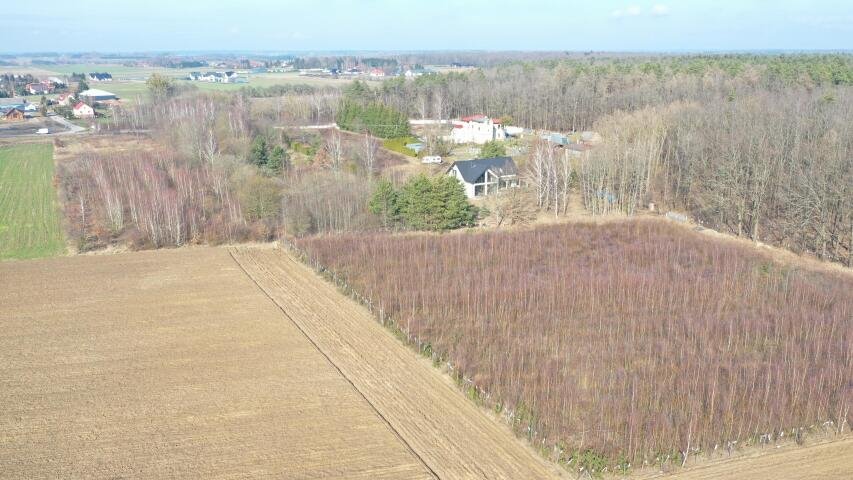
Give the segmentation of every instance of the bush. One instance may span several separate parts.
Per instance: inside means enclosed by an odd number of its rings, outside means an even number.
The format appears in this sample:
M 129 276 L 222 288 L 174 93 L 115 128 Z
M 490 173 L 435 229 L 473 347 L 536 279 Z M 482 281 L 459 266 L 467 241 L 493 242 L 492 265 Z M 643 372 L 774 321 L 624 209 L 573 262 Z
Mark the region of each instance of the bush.
M 483 144 L 479 153 L 478 158 L 488 158 L 501 157 L 506 156 L 506 151 L 505 147 L 502 142 L 496 141 L 490 141 Z

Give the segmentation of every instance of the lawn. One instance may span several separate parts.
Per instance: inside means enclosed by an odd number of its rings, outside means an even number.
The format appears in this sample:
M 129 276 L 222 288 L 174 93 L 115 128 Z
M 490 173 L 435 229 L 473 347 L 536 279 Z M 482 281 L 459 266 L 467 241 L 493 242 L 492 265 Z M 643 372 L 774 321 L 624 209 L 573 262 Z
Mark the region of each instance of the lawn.
M 56 192 L 53 187 L 53 147 L 49 144 L 32 144 L 6 147 L 0 147 L 0 260 L 34 258 L 54 255 L 63 252 L 65 247 L 60 227 L 59 211 Z

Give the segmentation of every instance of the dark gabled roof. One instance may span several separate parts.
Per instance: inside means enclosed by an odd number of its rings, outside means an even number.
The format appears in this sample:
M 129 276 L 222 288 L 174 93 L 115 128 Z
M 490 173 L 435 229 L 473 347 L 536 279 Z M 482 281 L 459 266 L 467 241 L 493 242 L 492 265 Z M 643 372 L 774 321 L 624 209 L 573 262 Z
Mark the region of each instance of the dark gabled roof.
M 452 170 L 454 166 L 457 167 L 464 180 L 468 183 L 475 183 L 489 170 L 500 176 L 517 175 L 517 168 L 511 157 L 496 157 L 454 162 L 447 171 Z

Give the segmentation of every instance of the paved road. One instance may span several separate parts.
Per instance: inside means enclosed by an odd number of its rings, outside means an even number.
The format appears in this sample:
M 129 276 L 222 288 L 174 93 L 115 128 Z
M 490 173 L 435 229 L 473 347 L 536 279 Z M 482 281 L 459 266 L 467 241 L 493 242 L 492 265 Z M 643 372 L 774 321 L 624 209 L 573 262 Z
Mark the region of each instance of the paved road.
M 64 132 L 59 132 L 55 134 L 73 134 L 82 133 L 87 131 L 87 129 L 74 124 L 69 121 L 63 117 L 57 115 L 53 115 L 48 117 L 55 122 L 67 128 L 68 130 Z

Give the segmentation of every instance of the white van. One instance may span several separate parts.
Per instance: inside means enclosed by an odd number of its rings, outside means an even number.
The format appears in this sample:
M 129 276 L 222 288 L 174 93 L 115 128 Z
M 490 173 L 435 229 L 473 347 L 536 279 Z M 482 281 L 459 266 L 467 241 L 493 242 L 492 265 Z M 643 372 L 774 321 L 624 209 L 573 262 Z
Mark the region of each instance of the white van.
M 37 134 L 44 135 L 49 134 L 49 129 L 47 128 L 41 128 L 37 130 Z
M 442 157 L 440 156 L 424 156 L 422 159 L 422 163 L 425 164 L 441 164 L 442 162 Z

